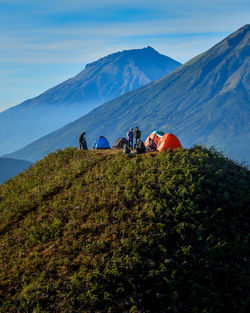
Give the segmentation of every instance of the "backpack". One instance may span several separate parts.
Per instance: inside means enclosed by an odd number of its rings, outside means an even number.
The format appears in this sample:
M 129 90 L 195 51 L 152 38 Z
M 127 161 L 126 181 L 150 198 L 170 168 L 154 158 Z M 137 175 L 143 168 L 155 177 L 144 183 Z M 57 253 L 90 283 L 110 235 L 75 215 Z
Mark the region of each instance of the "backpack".
M 131 152 L 127 145 L 128 144 L 124 144 L 123 146 L 124 150 L 123 148 L 123 154 L 130 154 Z

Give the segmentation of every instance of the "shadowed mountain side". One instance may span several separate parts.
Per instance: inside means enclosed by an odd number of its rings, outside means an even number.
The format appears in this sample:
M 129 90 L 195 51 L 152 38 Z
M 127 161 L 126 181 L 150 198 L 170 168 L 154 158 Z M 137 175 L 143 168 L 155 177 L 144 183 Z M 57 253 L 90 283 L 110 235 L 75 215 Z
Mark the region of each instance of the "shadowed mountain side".
M 152 130 L 160 129 L 166 132 L 172 132 L 176 134 L 184 146 L 189 146 L 197 142 L 214 146 L 223 151 L 233 159 L 250 162 L 250 149 L 249 145 L 250 139 L 250 106 L 250 26 L 246 25 L 222 41 L 206 52 L 198 56 L 163 78 L 139 89 L 119 97 L 101 106 L 74 122 L 42 138 L 21 150 L 10 155 L 14 157 L 31 160 L 36 160 L 41 158 L 49 152 L 68 146 L 76 146 L 79 133 L 84 129 L 87 133 L 88 142 L 92 144 L 98 135 L 105 135 L 112 142 L 117 138 L 125 134 L 129 127 L 139 125 L 145 138 Z
M 29 168 L 32 164 L 33 163 L 27 162 L 29 161 L 15 159 L 5 158 L 0 158 L 0 184 L 7 180 L 7 179 L 11 178 L 21 172 Z
M 84 70 L 74 77 L 48 90 L 39 96 L 22 103 L 1 113 L 0 114 L 0 155 L 12 152 L 28 144 L 36 139 L 49 133 L 78 118 L 105 102 L 129 91 L 133 90 L 165 75 L 174 70 L 182 64 L 166 56 L 162 55 L 150 47 L 141 49 L 127 50 L 109 55 L 85 66 Z

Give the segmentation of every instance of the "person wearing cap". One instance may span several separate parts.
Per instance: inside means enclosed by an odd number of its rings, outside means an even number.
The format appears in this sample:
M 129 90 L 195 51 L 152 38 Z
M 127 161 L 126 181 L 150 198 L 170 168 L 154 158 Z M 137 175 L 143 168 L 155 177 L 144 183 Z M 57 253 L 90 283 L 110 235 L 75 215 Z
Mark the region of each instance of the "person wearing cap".
M 128 146 L 129 148 L 133 148 L 133 128 L 129 128 L 131 129 L 127 132 Z
M 85 138 L 85 136 L 86 132 L 82 132 L 79 137 L 78 142 L 79 142 L 80 150 L 88 150 L 87 146 L 87 142 Z

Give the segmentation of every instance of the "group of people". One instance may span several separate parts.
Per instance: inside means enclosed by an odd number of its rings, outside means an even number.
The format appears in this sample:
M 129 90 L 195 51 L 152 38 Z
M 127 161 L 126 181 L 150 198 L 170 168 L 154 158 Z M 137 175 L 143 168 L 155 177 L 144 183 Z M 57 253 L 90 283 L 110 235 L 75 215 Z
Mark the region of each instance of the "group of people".
M 128 145 L 128 147 L 124 148 L 124 152 L 127 153 L 131 153 L 129 152 L 136 153 L 145 153 L 146 151 L 145 145 L 141 139 L 141 132 L 139 129 L 139 127 L 136 127 L 134 131 L 131 127 L 127 133 Z M 133 141 L 135 138 L 135 143 L 133 146 Z M 132 149 L 132 151 L 129 150 Z
M 141 132 L 139 129 L 139 127 L 136 127 L 134 131 L 131 127 L 127 133 L 128 145 L 127 144 L 124 148 L 124 152 L 127 153 L 142 153 L 146 152 L 146 149 L 144 144 L 142 140 L 141 139 Z M 80 150 L 88 150 L 86 138 L 85 139 L 86 132 L 82 132 L 80 135 L 78 140 L 79 144 Z M 133 146 L 133 142 L 135 138 L 135 143 Z
M 128 148 L 132 148 L 133 150 L 133 140 L 135 137 L 135 144 L 139 138 L 140 141 L 141 137 L 141 130 L 140 132 L 139 127 L 136 127 L 135 131 L 133 131 L 133 127 L 132 129 L 131 127 L 127 133 L 128 144 Z

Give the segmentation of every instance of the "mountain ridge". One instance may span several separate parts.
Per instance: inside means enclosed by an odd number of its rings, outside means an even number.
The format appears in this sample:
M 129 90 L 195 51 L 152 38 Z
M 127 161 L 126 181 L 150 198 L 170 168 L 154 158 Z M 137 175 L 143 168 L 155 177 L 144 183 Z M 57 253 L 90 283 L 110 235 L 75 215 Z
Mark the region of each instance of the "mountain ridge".
M 130 90 L 132 90 L 146 84 L 155 79 L 160 77 L 176 68 L 180 63 L 159 53 L 152 48 L 145 48 L 143 49 L 132 49 L 114 53 L 89 64 L 79 73 L 73 77 L 51 88 L 34 98 L 29 99 L 18 105 L 0 113 L 0 142 L 1 140 L 0 154 L 3 155 L 22 147 L 44 135 L 53 131 L 78 118 L 95 107 Z
M 10 156 L 26 158 L 30 156 L 30 160 L 36 160 L 57 149 L 69 146 L 76 146 L 78 134 L 84 129 L 87 133 L 88 139 L 91 146 L 99 135 L 105 135 L 112 143 L 120 136 L 124 136 L 129 127 L 138 125 L 142 129 L 144 139 L 152 130 L 161 129 L 162 131 L 175 133 L 185 147 L 189 147 L 195 143 L 200 143 L 214 146 L 236 160 L 249 162 L 250 148 L 245 143 L 250 141 L 250 129 L 249 125 L 250 115 L 249 105 L 250 101 L 250 25 L 246 25 L 221 41 L 213 47 L 192 59 L 166 76 L 136 90 L 121 96 L 102 105 L 76 121 L 42 138 Z

